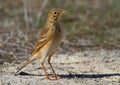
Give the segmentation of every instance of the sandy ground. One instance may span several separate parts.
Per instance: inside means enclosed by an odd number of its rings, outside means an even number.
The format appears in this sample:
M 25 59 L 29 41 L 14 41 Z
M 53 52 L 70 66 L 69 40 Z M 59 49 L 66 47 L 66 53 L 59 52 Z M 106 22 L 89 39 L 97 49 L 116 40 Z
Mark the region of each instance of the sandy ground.
M 55 54 L 52 59 L 52 64 L 57 74 L 61 76 L 63 78 L 56 80 L 51 81 L 49 80 L 41 80 L 44 76 L 43 70 L 40 68 L 40 64 L 38 62 L 34 62 L 25 67 L 22 71 L 20 75 L 14 75 L 14 73 L 18 67 L 19 66 L 21 65 L 16 64 L 10 64 L 6 62 L 2 65 L 2 75 L 0 80 L 1 84 L 0 85 L 49 85 L 47 84 L 52 85 L 120 85 L 120 50 L 113 50 L 100 49 L 96 50 L 89 50 L 77 52 L 73 52 L 59 53 Z M 47 71 L 51 74 L 50 68 L 48 64 L 46 62 Z

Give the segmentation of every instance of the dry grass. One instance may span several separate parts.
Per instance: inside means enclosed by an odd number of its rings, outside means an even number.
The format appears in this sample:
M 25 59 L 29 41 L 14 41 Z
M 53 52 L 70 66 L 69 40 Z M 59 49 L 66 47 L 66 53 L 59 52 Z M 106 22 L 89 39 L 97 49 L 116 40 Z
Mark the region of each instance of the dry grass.
M 35 42 L 40 29 L 44 24 L 46 19 L 47 13 L 51 8 L 62 8 L 66 10 L 67 11 L 62 20 L 62 26 L 65 31 L 66 37 L 63 41 L 62 45 L 61 45 L 63 49 L 70 50 L 74 51 L 89 48 L 95 48 L 100 46 L 105 47 L 116 48 L 120 48 L 120 20 L 120 14 L 119 10 L 120 6 L 119 5 L 120 1 L 118 0 L 108 0 L 108 4 L 103 1 L 100 3 L 95 0 L 92 0 L 92 2 L 86 1 L 82 1 L 78 0 L 72 1 L 67 0 L 65 1 L 63 0 L 59 1 L 55 0 L 49 1 L 40 1 L 36 0 L 36 2 L 31 1 L 25 1 L 25 2 L 21 0 L 17 1 L 11 0 L 9 1 L 0 1 L 1 2 L 1 6 L 0 11 L 1 11 L 0 18 L 0 51 L 0 55 L 3 60 L 4 57 L 6 62 L 7 61 L 11 62 L 12 59 L 16 59 L 16 57 L 21 56 L 28 56 Z M 1 60 L 0 60 L 1 63 L 5 61 Z M 34 4 L 29 4 L 32 2 Z M 10 57 L 8 60 L 8 56 Z M 39 20 L 37 18 L 38 16 Z M 61 4 L 64 3 L 66 4 Z M 42 4 L 44 5 L 39 5 Z
M 119 12 L 120 6 L 120 0 L 108 0 L 106 4 L 106 0 L 90 0 L 92 1 L 84 0 L 44 0 L 26 0 L 26 3 L 22 0 L 0 0 L 0 65 L 7 64 L 5 63 L 10 63 L 10 65 L 18 64 L 29 56 L 32 48 L 34 45 L 40 30 L 44 24 L 45 23 L 48 11 L 52 8 L 62 8 L 66 10 L 67 11 L 66 13 L 61 20 L 62 22 L 62 27 L 64 31 L 65 29 L 65 34 L 66 36 L 61 45 L 61 48 L 59 52 L 60 54 L 64 54 L 70 52 L 70 53 L 79 51 L 82 52 L 92 50 L 98 50 L 102 48 L 104 48 L 108 50 L 115 50 L 120 48 L 120 10 Z M 77 78 L 75 81 L 78 82 Z

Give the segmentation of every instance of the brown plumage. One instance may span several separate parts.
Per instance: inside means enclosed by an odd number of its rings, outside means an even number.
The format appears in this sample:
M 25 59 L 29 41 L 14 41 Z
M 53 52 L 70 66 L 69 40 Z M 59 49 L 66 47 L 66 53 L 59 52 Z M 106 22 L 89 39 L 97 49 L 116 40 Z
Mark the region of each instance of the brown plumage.
M 65 11 L 61 9 L 53 9 L 48 13 L 48 17 L 45 25 L 40 34 L 37 42 L 33 50 L 31 56 L 28 58 L 29 59 L 25 61 L 25 64 L 24 62 L 20 68 L 19 68 L 15 74 L 16 74 L 23 68 L 28 64 L 33 61 L 39 59 L 40 59 L 40 62 L 43 69 L 45 73 L 45 75 L 46 77 L 44 78 L 51 79 L 48 75 L 46 71 L 46 69 L 44 65 L 44 62 L 48 56 L 48 62 L 50 66 L 53 73 L 54 80 L 55 78 L 56 80 L 58 76 L 56 74 L 50 62 L 51 58 L 51 57 L 54 53 L 60 44 L 60 43 L 62 39 L 62 33 L 59 23 L 59 19 L 61 16 Z

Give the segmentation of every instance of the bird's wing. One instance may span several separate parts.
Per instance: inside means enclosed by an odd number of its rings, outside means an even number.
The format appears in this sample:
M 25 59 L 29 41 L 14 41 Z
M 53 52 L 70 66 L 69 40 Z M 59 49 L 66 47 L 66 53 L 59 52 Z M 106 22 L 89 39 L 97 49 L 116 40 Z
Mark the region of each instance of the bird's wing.
M 39 36 L 38 40 L 33 50 L 31 55 L 33 55 L 39 51 L 51 38 L 52 37 L 52 33 L 48 31 L 50 30 L 48 29 L 44 29 L 42 30 L 41 31 L 41 32 Z
M 33 55 L 39 51 L 51 38 L 52 37 L 51 34 L 53 34 L 49 32 L 49 29 L 43 29 L 40 34 L 36 45 L 35 46 L 30 57 L 29 57 L 27 61 L 26 59 L 26 62 L 22 64 L 22 65 L 17 71 L 15 74 L 16 74 L 23 68 L 28 64 L 33 61 L 36 59 L 34 59 L 30 58 L 34 56 Z

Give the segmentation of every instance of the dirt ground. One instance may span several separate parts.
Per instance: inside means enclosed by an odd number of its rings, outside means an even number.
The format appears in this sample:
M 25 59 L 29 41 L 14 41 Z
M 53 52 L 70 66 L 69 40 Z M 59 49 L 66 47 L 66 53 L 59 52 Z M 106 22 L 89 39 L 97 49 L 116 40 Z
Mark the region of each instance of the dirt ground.
M 77 52 L 69 52 L 63 53 L 63 52 L 55 54 L 53 57 L 52 62 L 52 64 L 55 69 L 56 73 L 62 77 L 61 79 L 51 81 L 49 80 L 41 80 L 44 76 L 43 70 L 40 67 L 39 62 L 34 62 L 25 67 L 20 74 L 21 75 L 14 75 L 14 73 L 16 70 L 20 65 L 21 64 L 12 64 L 5 62 L 2 67 L 2 72 L 1 81 L 2 85 L 48 85 L 46 84 L 53 85 L 120 85 L 120 50 L 108 50 L 104 49 L 100 48 L 102 49 L 93 50 L 89 50 Z M 50 68 L 49 67 L 47 63 L 46 62 L 47 69 L 50 74 L 51 74 Z
M 1 76 L 0 77 L 0 85 L 51 85 L 120 85 L 120 49 L 113 46 L 102 45 L 98 45 L 94 42 L 92 38 L 88 37 L 82 37 L 78 34 L 74 36 L 66 36 L 66 37 L 63 41 L 58 52 L 53 56 L 52 60 L 52 64 L 57 74 L 61 76 L 63 78 L 56 80 L 51 81 L 49 80 L 42 80 L 40 79 L 44 77 L 44 73 L 40 66 L 40 62 L 34 62 L 25 67 L 19 75 L 14 75 L 14 74 L 21 63 L 27 59 L 34 45 L 36 40 L 39 33 L 38 29 L 13 28 L 14 29 L 4 28 L 5 29 L 0 29 L 0 67 L 1 65 L 0 72 Z M 49 74 L 52 74 L 50 70 L 50 66 L 46 63 L 47 70 Z
M 58 52 L 53 56 L 52 60 L 52 64 L 57 74 L 61 76 L 63 78 L 56 80 L 51 81 L 49 80 L 40 80 L 44 77 L 44 73 L 40 66 L 40 62 L 34 62 L 30 64 L 23 69 L 19 75 L 14 75 L 17 69 L 20 65 L 23 62 L 28 58 L 37 38 L 38 32 L 39 34 L 38 29 L 30 29 L 32 30 L 24 29 L 14 29 L 10 30 L 9 28 L 5 28 L 0 30 L 0 42 L 1 40 L 0 47 L 0 67 L 1 65 L 0 72 L 1 76 L 0 77 L 0 85 L 51 85 L 120 85 L 120 49 L 111 46 L 103 45 L 96 45 L 92 39 L 93 38 L 85 38 L 78 36 L 80 35 L 76 35 L 73 37 L 66 37 L 63 41 Z M 52 74 L 49 66 L 46 61 L 46 64 L 47 70 L 49 74 Z

